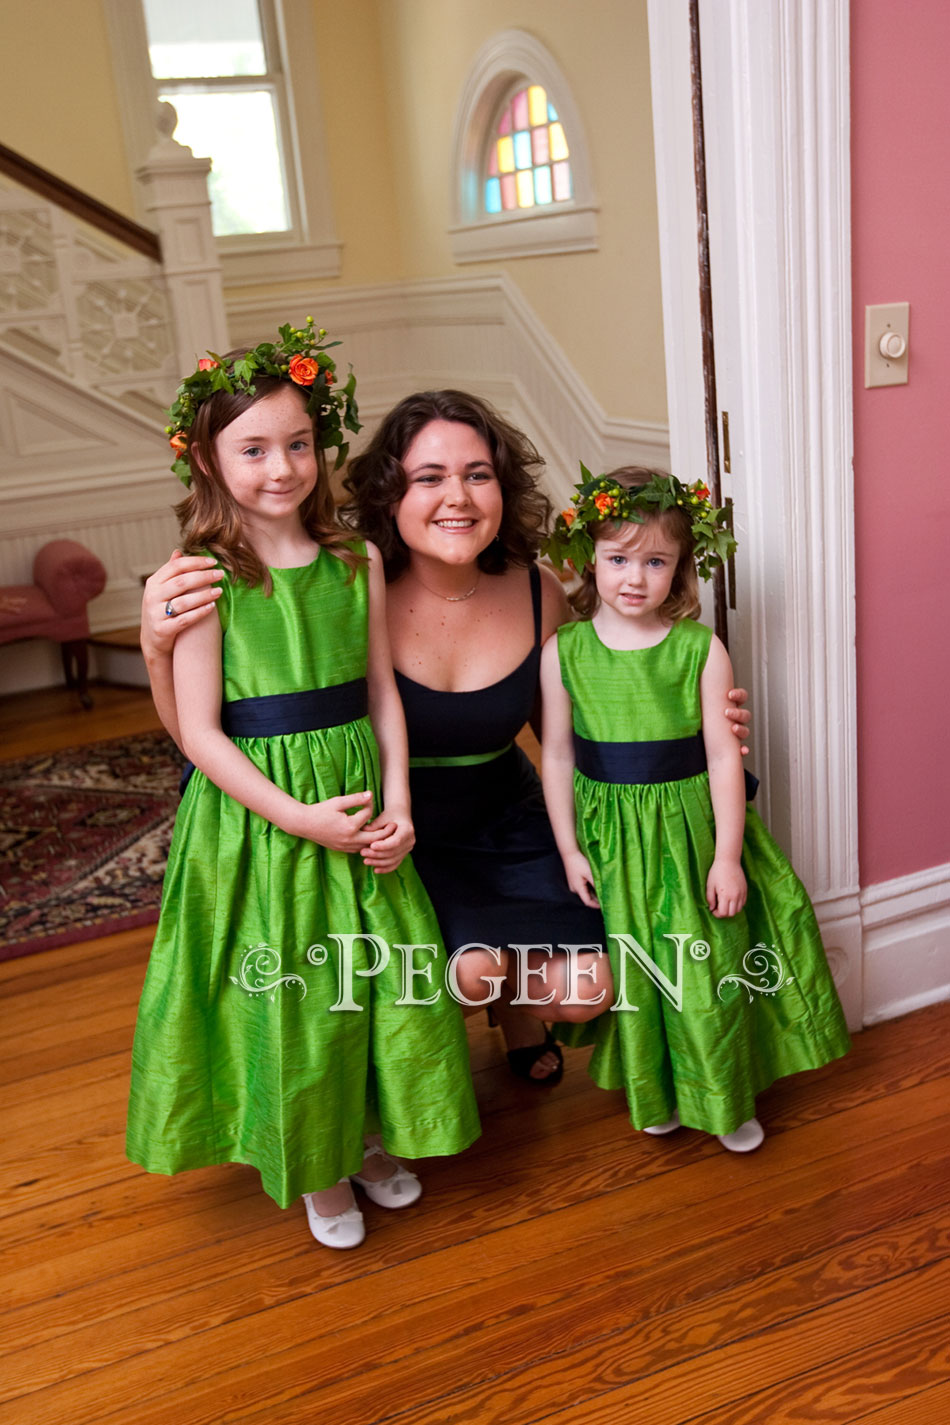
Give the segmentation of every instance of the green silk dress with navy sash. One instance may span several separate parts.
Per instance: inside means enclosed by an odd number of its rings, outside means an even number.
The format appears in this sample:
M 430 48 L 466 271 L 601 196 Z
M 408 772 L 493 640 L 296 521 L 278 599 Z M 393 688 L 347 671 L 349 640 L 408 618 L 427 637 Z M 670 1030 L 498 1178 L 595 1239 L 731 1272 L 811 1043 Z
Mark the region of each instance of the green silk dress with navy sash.
M 197 770 L 184 791 L 170 851 L 160 919 L 139 1010 L 134 1048 L 128 1134 L 128 1156 L 152 1171 L 167 1172 L 234 1161 L 257 1166 L 265 1190 L 283 1206 L 307 1191 L 323 1190 L 361 1167 L 364 1132 L 381 1131 L 386 1148 L 406 1157 L 455 1154 L 479 1135 L 461 1012 L 443 986 L 445 960 L 434 912 L 409 859 L 394 872 L 377 876 L 358 857 L 291 836 L 230 798 Z M 378 748 L 365 708 L 369 581 L 365 564 L 356 572 L 324 550 L 309 567 L 272 570 L 273 594 L 226 579 L 218 606 L 223 632 L 223 726 L 250 760 L 274 783 L 307 804 L 370 788 L 381 811 Z M 402 976 L 398 944 L 438 946 L 437 955 L 413 951 L 415 964 L 432 966 L 432 983 L 443 988 L 436 1004 L 398 1006 Z M 339 937 L 368 933 L 393 946 L 387 968 L 368 976 L 382 953 L 365 940 L 354 941 L 354 974 L 347 976 Z M 335 1009 L 350 982 L 354 1008 Z M 417 999 L 433 992 L 423 979 L 415 980 Z
M 684 619 L 655 648 L 610 650 L 589 621 L 562 628 L 557 635 L 561 676 L 572 701 L 577 769 L 574 778 L 578 840 L 590 863 L 607 931 L 616 992 L 628 1007 L 608 1010 L 594 1023 L 590 1074 L 603 1089 L 624 1089 L 635 1128 L 667 1122 L 676 1108 L 684 1125 L 715 1134 L 728 1134 L 755 1114 L 755 1097 L 779 1077 L 822 1065 L 848 1051 L 849 1039 L 810 901 L 792 868 L 752 807 L 747 807 L 742 862 L 749 886 L 746 909 L 734 918 L 716 919 L 707 907 L 705 886 L 715 850 L 715 822 L 701 744 L 700 678 L 709 652 L 711 630 Z M 644 955 L 618 944 L 613 935 L 632 937 Z

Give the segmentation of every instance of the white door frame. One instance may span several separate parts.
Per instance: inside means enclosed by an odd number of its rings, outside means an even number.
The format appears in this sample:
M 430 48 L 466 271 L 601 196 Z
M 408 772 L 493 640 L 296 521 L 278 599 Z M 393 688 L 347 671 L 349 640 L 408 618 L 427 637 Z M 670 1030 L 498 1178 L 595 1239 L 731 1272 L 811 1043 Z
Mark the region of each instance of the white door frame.
M 861 918 L 859 898 L 852 459 L 849 0 L 701 0 L 701 28 L 716 68 L 716 113 L 705 112 L 707 136 L 714 131 L 718 163 L 708 166 L 709 203 L 734 246 L 726 300 L 715 311 L 716 341 L 729 347 L 740 427 L 731 430 L 733 449 L 744 466 L 746 544 L 740 569 L 740 595 L 747 610 L 755 756 L 770 822 L 812 894 L 849 1023 L 856 1028 L 863 1020 Z M 671 456 L 674 470 L 706 471 L 687 0 L 648 0 Z

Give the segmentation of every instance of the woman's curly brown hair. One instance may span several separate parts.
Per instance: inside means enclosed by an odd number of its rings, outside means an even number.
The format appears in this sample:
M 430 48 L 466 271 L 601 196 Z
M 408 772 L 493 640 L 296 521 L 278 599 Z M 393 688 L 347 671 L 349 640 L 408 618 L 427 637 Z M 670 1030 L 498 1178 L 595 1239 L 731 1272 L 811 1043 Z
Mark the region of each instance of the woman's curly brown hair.
M 392 511 L 406 492 L 407 478 L 402 462 L 413 439 L 432 421 L 459 422 L 472 428 L 486 441 L 502 492 L 503 514 L 497 538 L 478 556 L 478 567 L 487 573 L 501 573 L 511 565 L 524 567 L 534 563 L 550 520 L 551 504 L 536 483 L 544 462 L 531 441 L 482 399 L 468 393 L 450 389 L 416 393 L 402 400 L 384 417 L 366 449 L 350 460 L 344 485 L 351 498 L 340 512 L 346 524 L 372 540 L 381 551 L 387 580 L 393 581 L 409 566 L 410 554 L 398 531 Z
M 190 490 L 174 510 L 180 522 L 182 553 L 212 553 L 234 578 L 242 578 L 251 586 L 261 583 L 269 595 L 273 584 L 267 568 L 247 540 L 240 511 L 222 476 L 215 457 L 215 437 L 254 404 L 275 394 L 282 386 L 297 391 L 301 390 L 291 382 L 268 376 L 256 376 L 254 393 L 218 391 L 200 405 L 188 434 L 187 456 L 192 474 Z M 317 447 L 317 433 L 314 428 L 314 446 L 318 469 L 317 484 L 298 510 L 305 530 L 315 542 L 337 555 L 354 570 L 363 559 L 352 550 L 350 540 L 338 523 L 323 451 Z M 239 359 L 246 352 L 242 349 L 227 353 L 226 360 Z M 302 411 L 305 397 L 300 391 Z
M 697 570 L 693 555 L 693 539 L 690 516 L 678 505 L 665 511 L 645 515 L 644 526 L 657 523 L 669 539 L 678 546 L 680 554 L 669 594 L 657 613 L 672 624 L 684 618 L 697 619 L 701 611 Z M 569 603 L 582 618 L 591 618 L 601 602 L 597 592 L 593 565 L 588 567 L 581 573 L 579 586 L 569 595 Z M 638 466 L 628 466 L 609 472 L 607 477 L 628 489 L 650 484 L 654 476 L 668 473 Z M 596 546 L 598 541 L 616 533 L 618 527 L 615 522 L 604 520 L 587 526 Z

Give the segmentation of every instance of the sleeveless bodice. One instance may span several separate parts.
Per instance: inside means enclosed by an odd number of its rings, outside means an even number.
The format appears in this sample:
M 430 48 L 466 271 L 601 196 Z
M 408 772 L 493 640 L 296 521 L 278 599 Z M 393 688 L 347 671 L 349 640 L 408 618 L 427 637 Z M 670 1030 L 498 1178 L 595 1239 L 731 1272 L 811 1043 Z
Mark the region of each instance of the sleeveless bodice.
M 645 649 L 615 650 L 602 643 L 591 621 L 574 624 L 558 630 L 558 651 L 563 682 L 572 699 L 574 732 L 593 742 L 641 742 L 692 737 L 701 730 L 700 677 L 708 656 L 712 630 L 692 620 L 677 621 L 659 644 Z
M 223 700 L 228 701 L 337 685 L 365 676 L 368 638 L 368 580 L 365 565 L 354 575 L 347 563 L 326 549 L 308 566 L 270 570 L 274 589 L 264 598 L 260 588 L 250 588 L 242 581 L 222 580 L 222 593 L 217 605 L 222 627 Z
M 499 751 L 510 743 L 528 720 L 533 709 L 537 691 L 540 653 L 541 608 L 540 577 L 537 566 L 531 566 L 530 579 L 534 624 L 534 645 L 520 665 L 502 679 L 484 688 L 460 692 L 436 690 L 419 683 L 397 670 L 395 675 L 406 716 L 410 757 L 454 757 Z

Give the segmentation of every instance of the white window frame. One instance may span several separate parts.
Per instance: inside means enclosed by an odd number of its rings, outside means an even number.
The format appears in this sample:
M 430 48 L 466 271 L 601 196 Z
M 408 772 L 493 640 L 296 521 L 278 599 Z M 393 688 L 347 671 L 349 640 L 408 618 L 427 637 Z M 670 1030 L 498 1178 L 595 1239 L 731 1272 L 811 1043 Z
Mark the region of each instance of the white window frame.
M 262 23 L 271 52 L 276 51 L 277 71 L 268 77 L 276 86 L 279 121 L 284 141 L 283 162 L 293 228 L 288 232 L 221 236 L 217 241 L 225 287 L 231 289 L 291 278 L 332 277 L 340 275 L 342 246 L 337 239 L 330 198 L 330 177 L 323 112 L 315 70 L 316 42 L 310 6 L 294 0 L 259 0 Z M 144 10 L 141 0 L 104 0 L 113 54 L 117 95 L 131 170 L 142 164 L 159 137 L 154 121 L 160 84 L 152 77 Z M 139 221 L 148 221 L 143 208 L 138 207 Z
M 493 36 L 481 49 L 469 73 L 456 116 L 453 138 L 453 213 L 449 232 L 453 258 L 460 263 L 598 249 L 598 212 L 585 133 L 565 76 L 545 47 L 528 32 L 508 29 Z M 512 210 L 490 215 L 484 211 L 482 188 L 486 147 L 494 137 L 494 124 L 503 102 L 525 83 L 543 85 L 562 122 L 570 149 L 573 199 L 528 210 Z

